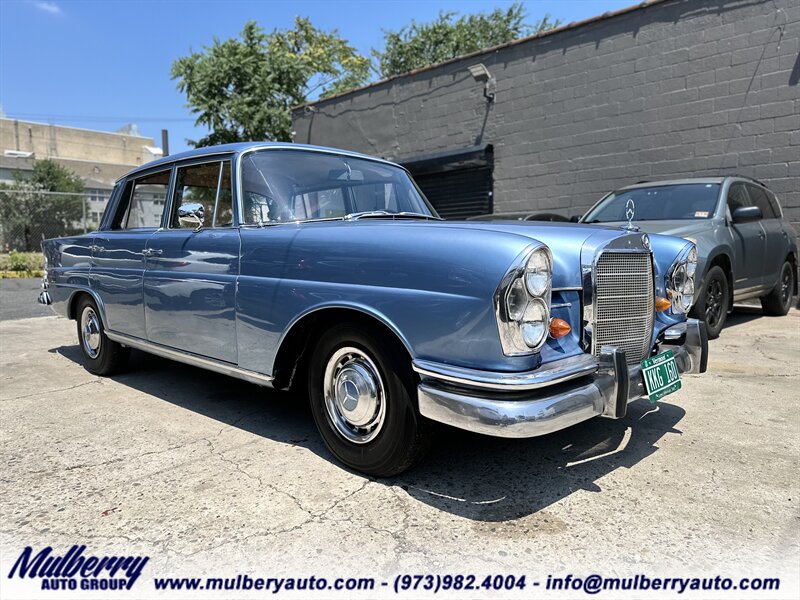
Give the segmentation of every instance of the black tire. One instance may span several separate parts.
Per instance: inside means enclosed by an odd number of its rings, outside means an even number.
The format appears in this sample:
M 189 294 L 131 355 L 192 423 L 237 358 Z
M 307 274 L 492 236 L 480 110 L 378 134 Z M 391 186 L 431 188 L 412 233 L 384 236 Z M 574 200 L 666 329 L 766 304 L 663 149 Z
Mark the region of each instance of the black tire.
M 423 456 L 430 444 L 432 423 L 420 415 L 415 401 L 416 385 L 409 358 L 400 345 L 393 340 L 388 340 L 367 326 L 359 324 L 343 324 L 332 327 L 321 337 L 311 356 L 308 374 L 308 384 L 311 409 L 315 423 L 326 445 L 336 458 L 349 467 L 372 476 L 385 477 L 396 475 L 409 468 Z M 349 399 L 358 397 L 357 401 L 350 403 L 351 410 L 361 410 L 365 419 L 374 417 L 375 427 L 369 421 L 361 428 L 346 419 L 343 412 Z M 373 389 L 381 389 L 382 393 L 360 395 L 364 385 L 371 381 L 377 385 Z M 338 401 L 342 394 L 328 393 L 326 400 L 325 381 L 329 381 L 329 390 L 345 390 L 344 400 Z M 346 436 L 359 437 L 359 442 Z M 381 398 L 375 402 L 369 398 Z
M 111 340 L 106 336 L 104 326 L 97 305 L 91 297 L 84 296 L 77 301 L 76 314 L 78 341 L 84 360 L 85 369 L 94 375 L 107 376 L 120 372 L 126 366 L 131 349 Z M 84 330 L 88 327 L 92 329 L 92 335 L 84 335 Z
M 704 282 L 704 288 L 692 310 L 692 316 L 705 321 L 709 340 L 718 338 L 727 318 L 728 309 L 730 305 L 730 289 L 728 280 L 724 271 L 720 266 L 714 266 L 709 269 Z
M 760 298 L 764 314 L 771 316 L 782 316 L 787 314 L 791 306 L 795 282 L 795 267 L 787 260 L 782 266 L 778 281 L 770 293 Z

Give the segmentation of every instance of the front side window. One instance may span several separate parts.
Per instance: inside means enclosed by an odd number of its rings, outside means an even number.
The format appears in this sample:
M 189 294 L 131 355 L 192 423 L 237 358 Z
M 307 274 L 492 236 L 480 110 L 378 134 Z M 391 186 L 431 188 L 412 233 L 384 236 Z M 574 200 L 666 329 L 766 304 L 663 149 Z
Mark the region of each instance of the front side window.
M 124 229 L 159 228 L 168 192 L 171 171 L 166 170 L 139 178 L 128 182 L 123 193 L 122 202 L 125 207 L 122 217 L 115 228 Z
M 717 183 L 693 183 L 691 184 L 676 184 L 638 188 L 612 193 L 582 220 L 587 223 L 606 222 L 621 222 L 629 220 L 626 214 L 629 200 L 633 200 L 633 221 L 710 219 L 714 215 L 720 187 Z
M 230 161 L 214 161 L 216 162 L 198 164 L 177 168 L 175 192 L 170 219 L 170 228 L 176 229 L 185 228 L 195 229 L 197 225 L 183 225 L 178 218 L 178 210 L 182 205 L 191 204 L 200 204 L 203 208 L 203 227 L 230 227 L 232 223 L 232 203 L 231 172 Z
M 761 211 L 764 219 L 771 219 L 779 217 L 779 213 L 775 213 L 767 195 L 764 189 L 758 186 L 750 184 L 747 184 L 748 193 L 754 205 L 758 207 Z
M 378 215 L 385 213 L 389 216 L 399 213 L 413 213 L 430 216 L 436 215 L 406 172 L 398 167 L 369 160 L 325 153 L 289 150 L 265 150 L 248 154 L 242 158 L 242 190 L 243 222 L 253 224 L 291 222 L 322 219 L 335 219 L 358 213 L 373 212 Z
M 733 183 L 729 189 L 727 202 L 729 211 L 732 215 L 737 208 L 749 207 L 754 205 L 748 195 L 744 183 Z

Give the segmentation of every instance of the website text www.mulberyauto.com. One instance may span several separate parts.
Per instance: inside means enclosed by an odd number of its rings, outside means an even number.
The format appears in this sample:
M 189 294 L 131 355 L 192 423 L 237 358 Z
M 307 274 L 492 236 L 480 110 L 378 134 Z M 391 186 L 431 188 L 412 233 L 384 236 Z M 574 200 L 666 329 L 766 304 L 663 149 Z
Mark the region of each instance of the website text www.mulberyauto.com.
M 527 575 L 419 574 L 401 574 L 390 580 L 382 580 L 370 577 L 358 577 L 329 579 L 324 577 L 252 577 L 243 573 L 234 577 L 178 578 L 154 578 L 154 585 L 157 590 L 236 591 L 258 590 L 275 594 L 293 591 L 373 591 L 380 588 L 388 588 L 399 594 L 406 592 L 463 592 L 528 590 L 551 591 L 574 591 L 594 595 L 606 592 L 635 591 L 663 591 L 687 594 L 694 592 L 723 591 L 740 591 L 767 592 L 780 590 L 780 579 L 776 577 L 754 578 L 735 578 L 718 575 L 711 577 L 651 577 L 641 574 L 628 577 L 606 577 L 596 574 L 583 577 L 571 575 L 561 576 L 548 575 L 544 578 L 533 578 Z

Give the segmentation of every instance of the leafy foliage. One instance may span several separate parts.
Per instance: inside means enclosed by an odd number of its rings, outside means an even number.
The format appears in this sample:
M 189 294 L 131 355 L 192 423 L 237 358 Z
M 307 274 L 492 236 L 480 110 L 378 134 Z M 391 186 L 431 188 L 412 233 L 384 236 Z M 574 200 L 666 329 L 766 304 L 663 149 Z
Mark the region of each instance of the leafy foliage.
M 74 231 L 73 224 L 81 220 L 83 214 L 85 199 L 84 195 L 66 195 L 70 194 L 83 194 L 84 184 L 79 176 L 51 160 L 36 161 L 30 179 L 24 179 L 19 172 L 15 172 L 12 184 L 0 184 L 0 224 L 4 239 L 9 245 L 31 251 L 36 248 L 42 236 L 53 237 Z M 46 193 L 41 192 L 65 192 L 68 194 Z
M 412 23 L 396 32 L 384 31 L 385 47 L 383 51 L 372 51 L 378 63 L 378 69 L 382 77 L 394 76 L 484 49 L 555 28 L 561 23 L 558 19 L 551 21 L 547 14 L 531 27 L 525 24 L 525 12 L 521 3 L 514 3 L 507 10 L 497 9 L 489 13 L 485 12 L 457 17 L 457 12 L 441 12 L 436 20 L 430 23 Z
M 196 124 L 206 126 L 210 131 L 209 135 L 189 143 L 196 147 L 239 141 L 262 140 L 291 141 L 291 106 L 305 102 L 310 94 L 317 92 L 324 97 L 364 83 L 369 77 L 369 59 L 360 55 L 334 31 L 326 32 L 314 28 L 309 19 L 297 17 L 293 29 L 266 33 L 252 20 L 246 23 L 239 37 L 221 41 L 215 39 L 213 45 L 176 60 L 172 66 L 171 77 L 178 80 L 177 89 L 186 94 L 188 105 L 197 116 Z

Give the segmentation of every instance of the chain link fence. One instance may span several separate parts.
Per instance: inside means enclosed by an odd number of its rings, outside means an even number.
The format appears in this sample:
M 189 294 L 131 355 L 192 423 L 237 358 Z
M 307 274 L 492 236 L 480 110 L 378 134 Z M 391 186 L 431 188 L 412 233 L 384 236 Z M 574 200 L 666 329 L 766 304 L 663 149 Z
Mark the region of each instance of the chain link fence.
M 80 234 L 98 229 L 107 200 L 85 193 L 74 193 L 54 192 L 32 189 L 1 188 L 0 193 L 0 253 L 19 252 L 35 252 L 40 250 L 41 240 Z

